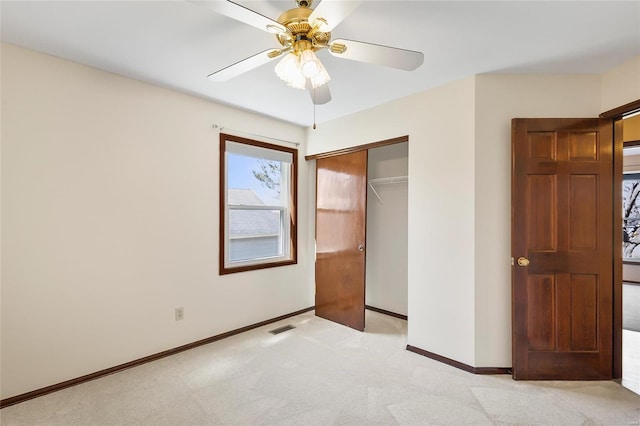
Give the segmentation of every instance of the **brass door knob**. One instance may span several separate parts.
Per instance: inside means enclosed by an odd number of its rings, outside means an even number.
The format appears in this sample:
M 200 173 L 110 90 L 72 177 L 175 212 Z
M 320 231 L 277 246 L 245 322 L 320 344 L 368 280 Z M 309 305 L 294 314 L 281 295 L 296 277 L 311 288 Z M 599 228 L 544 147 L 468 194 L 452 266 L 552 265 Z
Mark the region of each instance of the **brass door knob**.
M 528 259 L 524 257 L 519 257 L 517 260 L 517 264 L 522 267 L 528 266 L 530 262 L 529 259 Z

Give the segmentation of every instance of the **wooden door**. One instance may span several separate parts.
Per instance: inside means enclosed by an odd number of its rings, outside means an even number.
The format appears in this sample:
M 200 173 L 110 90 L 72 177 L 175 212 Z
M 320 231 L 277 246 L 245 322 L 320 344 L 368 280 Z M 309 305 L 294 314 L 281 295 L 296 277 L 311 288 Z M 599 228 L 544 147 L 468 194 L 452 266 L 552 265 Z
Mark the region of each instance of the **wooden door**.
M 318 159 L 316 163 L 316 265 L 315 270 L 316 286 L 315 309 L 316 315 L 361 331 L 364 331 L 365 289 L 366 199 L 367 185 L 367 151 L 359 151 L 353 153 Z
M 513 119 L 512 124 L 512 255 L 515 260 L 512 277 L 513 346 L 513 379 L 610 379 L 612 375 L 612 327 L 613 303 L 612 299 L 613 251 L 613 172 L 611 132 L 601 132 L 599 119 Z

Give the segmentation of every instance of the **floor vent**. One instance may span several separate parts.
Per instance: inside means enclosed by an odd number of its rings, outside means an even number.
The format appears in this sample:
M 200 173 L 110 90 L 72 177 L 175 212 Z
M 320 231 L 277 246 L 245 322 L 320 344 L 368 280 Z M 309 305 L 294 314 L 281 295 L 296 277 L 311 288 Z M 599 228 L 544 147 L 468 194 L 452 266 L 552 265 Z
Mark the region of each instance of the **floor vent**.
M 280 327 L 273 330 L 269 331 L 269 333 L 276 335 L 287 331 L 295 328 L 294 326 L 290 325 L 287 325 Z

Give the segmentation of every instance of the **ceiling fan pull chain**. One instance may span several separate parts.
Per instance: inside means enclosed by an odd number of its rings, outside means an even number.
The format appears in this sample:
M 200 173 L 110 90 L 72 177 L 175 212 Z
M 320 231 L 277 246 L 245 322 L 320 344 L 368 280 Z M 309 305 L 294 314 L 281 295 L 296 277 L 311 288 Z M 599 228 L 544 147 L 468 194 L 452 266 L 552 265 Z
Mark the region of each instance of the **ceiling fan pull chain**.
M 315 131 L 316 127 L 316 104 L 315 100 L 316 98 L 315 87 L 313 87 L 313 101 L 314 99 L 313 106 L 313 128 Z

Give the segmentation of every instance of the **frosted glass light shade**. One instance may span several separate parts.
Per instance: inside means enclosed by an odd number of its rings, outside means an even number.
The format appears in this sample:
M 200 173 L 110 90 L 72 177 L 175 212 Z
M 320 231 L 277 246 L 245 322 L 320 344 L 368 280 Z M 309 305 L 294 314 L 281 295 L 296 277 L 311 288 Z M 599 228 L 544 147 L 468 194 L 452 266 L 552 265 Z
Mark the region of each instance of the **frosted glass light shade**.
M 320 63 L 317 57 L 313 51 L 309 49 L 305 49 L 307 50 L 302 51 L 300 58 L 300 66 L 302 74 L 306 77 L 309 78 L 315 77 L 320 71 Z
M 306 89 L 308 77 L 313 88 L 319 87 L 330 81 L 330 76 L 313 51 L 309 49 L 302 52 L 299 56 L 294 53 L 288 53 L 278 62 L 275 68 L 276 75 L 285 82 L 288 86 L 299 89 Z
M 287 84 L 291 87 L 302 90 L 306 89 L 306 79 L 298 70 L 298 72 L 292 75 L 289 81 L 287 81 Z
M 309 79 L 313 88 L 317 88 L 327 83 L 330 79 L 330 77 L 328 73 L 325 68 L 320 61 L 318 61 L 319 69 L 319 71 L 317 75 Z
M 289 53 L 279 61 L 275 68 L 276 75 L 290 86 L 299 89 L 306 89 L 306 77 L 301 73 L 299 65 L 299 57 L 293 53 Z
M 278 62 L 275 68 L 275 72 L 277 76 L 286 82 L 290 79 L 291 75 L 297 71 L 298 67 L 298 57 L 292 53 L 288 53 Z

